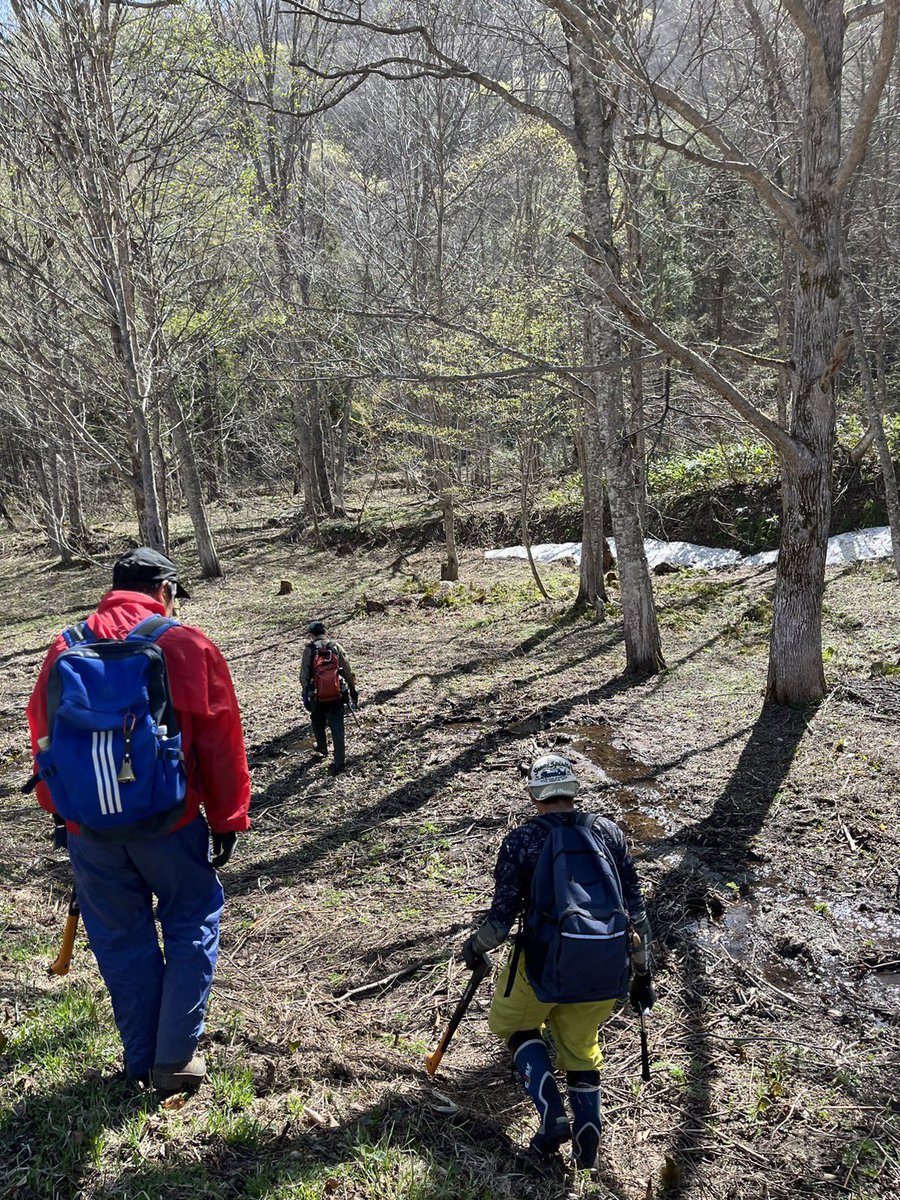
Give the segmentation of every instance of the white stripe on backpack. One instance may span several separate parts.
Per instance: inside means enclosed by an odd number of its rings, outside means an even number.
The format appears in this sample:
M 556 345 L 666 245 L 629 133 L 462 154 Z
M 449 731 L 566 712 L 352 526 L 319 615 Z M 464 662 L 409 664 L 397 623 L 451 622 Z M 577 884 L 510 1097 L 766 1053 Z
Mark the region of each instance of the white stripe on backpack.
M 624 937 L 626 931 L 623 930 L 618 932 L 597 934 L 579 933 L 561 931 L 560 937 L 584 940 L 609 940 L 617 938 Z
M 110 795 L 113 810 L 117 811 L 121 813 L 123 811 L 115 764 L 113 756 L 113 731 L 108 731 L 106 745 L 106 758 L 108 765 L 110 788 Z
M 99 757 L 100 741 L 104 731 L 92 731 L 92 760 L 94 768 L 101 813 L 108 816 L 106 777 Z

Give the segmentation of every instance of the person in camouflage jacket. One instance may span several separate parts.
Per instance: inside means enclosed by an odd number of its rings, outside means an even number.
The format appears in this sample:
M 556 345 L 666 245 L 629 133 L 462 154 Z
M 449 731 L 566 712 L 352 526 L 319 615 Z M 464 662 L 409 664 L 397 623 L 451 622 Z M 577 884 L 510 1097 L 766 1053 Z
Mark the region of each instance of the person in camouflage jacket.
M 540 1002 L 526 978 L 524 956 L 513 950 L 499 976 L 489 1016 L 489 1029 L 507 1043 L 524 1085 L 540 1115 L 540 1126 L 530 1145 L 541 1155 L 550 1156 L 571 1138 L 576 1166 L 587 1170 L 596 1167 L 601 1130 L 600 1067 L 603 1061 L 597 1032 L 615 1008 L 616 999 L 554 1005 Z M 490 910 L 476 932 L 462 946 L 462 957 L 470 970 L 478 966 L 486 953 L 505 942 L 530 897 L 532 878 L 548 835 L 546 820 L 554 824 L 575 821 L 574 798 L 580 787 L 568 760 L 555 754 L 538 759 L 532 767 L 526 788 L 543 821 L 531 820 L 508 833 L 500 848 L 494 872 L 495 888 Z M 624 902 L 634 933 L 630 995 L 634 1006 L 646 1011 L 656 1001 L 648 962 L 650 930 L 635 866 L 621 829 L 609 819 L 595 815 L 591 828 L 613 861 L 621 882 Z M 570 1127 L 541 1029 L 548 1025 L 557 1051 L 557 1065 L 566 1072 L 573 1122 Z

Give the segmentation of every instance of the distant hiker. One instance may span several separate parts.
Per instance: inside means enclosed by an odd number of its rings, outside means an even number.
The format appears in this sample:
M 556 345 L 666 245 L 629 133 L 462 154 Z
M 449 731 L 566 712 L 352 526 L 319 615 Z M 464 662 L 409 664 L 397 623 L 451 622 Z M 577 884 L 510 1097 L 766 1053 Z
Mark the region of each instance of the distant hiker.
M 332 775 L 345 770 L 345 743 L 344 706 L 348 703 L 355 707 L 359 704 L 355 677 L 340 643 L 328 640 L 326 626 L 321 620 L 315 620 L 307 626 L 308 641 L 303 652 L 300 673 L 303 706 L 310 714 L 316 744 L 315 753 L 323 756 L 327 754 L 326 728 L 331 730 L 333 749 Z
M 40 805 L 65 821 L 70 859 L 86 931 L 109 993 L 124 1048 L 126 1076 L 169 1092 L 196 1089 L 205 1077 L 205 1059 L 196 1053 L 216 963 L 224 892 L 215 870 L 229 861 L 238 833 L 249 829 L 250 783 L 240 717 L 231 677 L 223 656 L 203 633 L 174 619 L 176 597 L 187 597 L 174 562 L 152 549 L 142 548 L 125 553 L 113 566 L 113 586 L 87 621 L 68 628 L 52 643 L 27 708 Z M 154 918 L 154 897 L 164 945 L 160 950 Z
M 488 952 L 503 942 L 520 916 L 520 929 L 512 952 L 499 977 L 489 1016 L 489 1029 L 508 1043 L 515 1065 L 540 1116 L 540 1127 L 530 1146 L 547 1158 L 571 1139 L 575 1164 L 584 1170 L 596 1167 L 601 1129 L 600 1067 L 602 1062 L 597 1030 L 629 990 L 634 1007 L 649 1009 L 655 1001 L 648 960 L 649 928 L 635 868 L 620 827 L 602 816 L 575 812 L 574 798 L 580 787 L 567 758 L 548 754 L 532 764 L 526 787 L 540 815 L 508 833 L 501 846 L 495 866 L 495 891 L 490 911 L 478 930 L 462 946 L 462 957 L 473 971 Z M 566 1071 L 573 1122 L 570 1128 L 541 1029 L 546 1023 L 552 1033 L 559 1068 Z

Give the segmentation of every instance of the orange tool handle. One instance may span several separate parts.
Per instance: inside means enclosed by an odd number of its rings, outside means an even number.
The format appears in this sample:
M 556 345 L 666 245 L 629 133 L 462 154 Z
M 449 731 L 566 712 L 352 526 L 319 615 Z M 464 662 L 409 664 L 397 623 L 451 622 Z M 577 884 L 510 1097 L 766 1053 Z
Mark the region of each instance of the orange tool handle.
M 69 972 L 73 955 L 74 946 L 80 911 L 76 895 L 73 888 L 59 953 L 56 959 L 48 968 L 48 974 L 60 976 L 64 976 Z
M 485 977 L 490 973 L 492 966 L 490 959 L 485 955 L 483 961 L 473 972 L 470 980 L 456 1008 L 438 1045 L 432 1053 L 426 1056 L 425 1063 L 426 1070 L 430 1077 L 434 1076 L 449 1044 L 468 1007 L 478 987 Z

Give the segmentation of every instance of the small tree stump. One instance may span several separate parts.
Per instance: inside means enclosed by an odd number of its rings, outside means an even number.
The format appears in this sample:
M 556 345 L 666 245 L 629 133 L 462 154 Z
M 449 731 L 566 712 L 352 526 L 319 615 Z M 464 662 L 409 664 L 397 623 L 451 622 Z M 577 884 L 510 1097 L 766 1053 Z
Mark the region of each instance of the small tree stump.
M 289 580 L 281 580 L 278 593 L 279 596 L 290 594 L 293 590 L 293 583 Z

